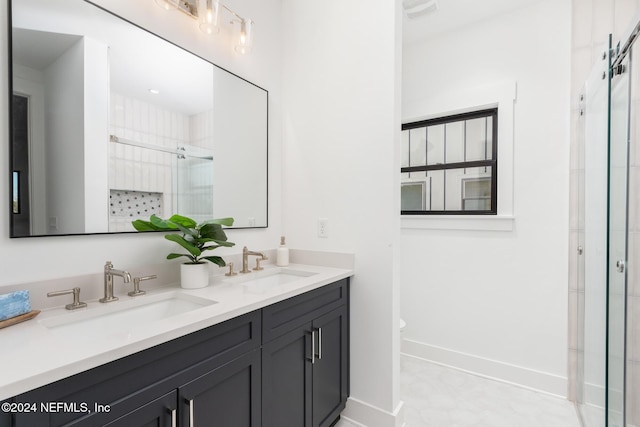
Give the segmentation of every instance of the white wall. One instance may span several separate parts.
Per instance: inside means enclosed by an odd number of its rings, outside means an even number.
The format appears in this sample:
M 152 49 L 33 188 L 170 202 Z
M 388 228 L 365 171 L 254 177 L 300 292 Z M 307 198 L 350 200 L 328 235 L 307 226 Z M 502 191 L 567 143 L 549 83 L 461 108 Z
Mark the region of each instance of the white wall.
M 283 229 L 291 248 L 355 252 L 356 266 L 351 288 L 351 397 L 345 416 L 355 418 L 366 426 L 393 425 L 402 419 L 393 412 L 399 408 L 397 334 L 398 329 L 397 294 L 394 254 L 397 250 L 399 223 L 399 149 L 400 125 L 398 113 L 399 77 L 399 13 L 396 2 L 380 0 L 336 0 L 325 2 L 301 2 L 297 0 L 284 0 L 284 84 Z M 320 239 L 317 235 L 317 218 L 328 219 L 328 237 Z
M 47 158 L 47 197 L 48 232 L 52 234 L 63 234 L 78 230 L 84 230 L 85 223 L 84 162 L 78 160 L 83 159 L 85 154 L 84 139 L 84 71 L 85 51 L 84 40 L 79 40 L 51 64 L 45 71 L 45 128 L 47 132 L 45 147 Z
M 260 160 L 267 155 L 267 147 L 264 143 L 264 133 L 267 126 L 267 118 L 262 113 L 267 102 L 267 94 L 255 87 L 227 73 L 216 72 L 214 82 L 214 120 L 213 124 L 214 158 L 214 212 L 220 211 L 220 207 L 233 206 L 233 209 L 217 216 L 234 216 L 235 225 L 244 227 L 256 224 L 265 224 L 267 212 L 259 207 L 266 206 L 267 201 L 264 196 L 266 185 L 260 177 L 265 175 L 265 164 Z M 243 159 L 240 166 L 229 159 Z M 252 126 L 241 123 L 242 118 L 251 122 Z
M 109 148 L 106 139 L 109 126 L 109 96 L 108 85 L 109 77 L 108 46 L 101 41 L 84 37 L 84 68 L 83 91 L 84 126 L 83 130 L 84 164 L 83 178 L 84 184 L 84 199 L 85 231 L 89 233 L 103 231 L 108 223 L 109 210 L 108 185 L 108 163 L 103 160 L 108 157 Z
M 545 0 L 516 11 L 406 46 L 403 53 L 403 120 L 419 114 L 420 105 L 432 105 L 430 94 L 438 93 L 460 94 L 489 86 L 517 82 L 517 94 L 513 112 L 513 134 L 500 139 L 497 145 L 513 143 L 513 156 L 499 156 L 498 161 L 513 164 L 513 223 L 503 231 L 477 230 L 403 229 L 401 235 L 401 313 L 407 324 L 403 351 L 454 366 L 560 395 L 566 395 L 567 359 L 567 256 L 569 173 L 569 123 L 571 4 L 569 0 L 555 1 Z M 498 120 L 511 120 L 509 112 L 501 107 Z M 425 220 L 427 228 L 438 228 L 438 220 Z M 443 113 L 453 100 L 443 101 Z
M 254 230 L 232 230 L 228 232 L 229 240 L 237 243 L 237 247 L 219 250 L 221 255 L 238 253 L 243 245 L 258 250 L 277 247 L 281 231 L 281 191 L 280 187 L 281 125 L 281 6 L 278 0 L 268 0 L 257 2 L 238 0 L 233 5 L 238 12 L 248 14 L 256 21 L 256 38 L 252 55 L 244 57 L 235 54 L 230 40 L 223 34 L 218 38 L 210 38 L 200 32 L 193 20 L 181 14 L 166 13 L 152 1 L 100 0 L 100 4 L 115 10 L 128 19 L 152 30 L 172 41 L 189 49 L 270 91 L 269 120 L 270 160 L 269 175 L 269 228 Z M 105 260 L 111 260 L 117 268 L 133 269 L 137 266 L 167 263 L 165 256 L 173 246 L 156 235 L 120 235 L 65 236 L 21 239 L 9 239 L 9 208 L 0 212 L 0 257 L 2 261 L 3 273 L 0 279 L 0 286 L 50 279 L 102 272 Z M 8 136 L 8 94 L 6 88 L 0 92 L 0 132 Z M 0 47 L 0 80 L 8 81 L 7 46 L 4 42 Z M 7 8 L 0 8 L 0 32 L 7 32 Z M 9 200 L 9 185 L 0 186 L 0 199 Z M 8 163 L 0 162 L 0 175 L 8 177 Z M 8 138 L 1 138 L 0 149 L 8 153 Z M 25 268 L 25 262 L 30 263 L 29 268 Z

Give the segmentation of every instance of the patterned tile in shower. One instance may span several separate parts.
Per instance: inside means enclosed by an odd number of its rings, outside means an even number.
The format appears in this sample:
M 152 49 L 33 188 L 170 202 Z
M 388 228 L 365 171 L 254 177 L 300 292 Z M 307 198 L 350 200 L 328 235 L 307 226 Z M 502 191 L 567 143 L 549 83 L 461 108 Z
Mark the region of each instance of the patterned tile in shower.
M 129 190 L 120 190 L 110 189 L 110 217 L 131 218 L 148 217 L 153 214 L 163 216 L 163 193 L 155 192 L 145 192 Z

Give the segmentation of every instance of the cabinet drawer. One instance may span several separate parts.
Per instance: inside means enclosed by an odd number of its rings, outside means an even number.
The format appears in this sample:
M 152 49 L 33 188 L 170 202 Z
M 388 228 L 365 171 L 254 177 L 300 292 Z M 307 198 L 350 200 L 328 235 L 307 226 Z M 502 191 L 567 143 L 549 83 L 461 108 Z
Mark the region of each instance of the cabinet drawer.
M 134 395 L 140 390 L 146 388 L 150 391 L 155 389 L 166 390 L 177 387 L 185 381 L 204 374 L 214 366 L 220 366 L 251 350 L 260 346 L 260 311 L 255 311 L 244 315 L 156 346 L 76 375 L 39 388 L 16 397 L 15 402 L 63 402 L 76 403 L 85 402 L 92 408 L 94 404 L 113 405 L 120 400 Z M 15 426 L 61 426 L 77 419 L 85 418 L 87 414 L 68 412 L 59 413 L 17 414 Z M 158 396 L 146 396 L 150 399 Z
M 262 311 L 262 342 L 267 342 L 312 320 L 325 313 L 348 303 L 348 278 L 347 278 L 331 284 L 303 294 L 288 299 L 264 308 Z

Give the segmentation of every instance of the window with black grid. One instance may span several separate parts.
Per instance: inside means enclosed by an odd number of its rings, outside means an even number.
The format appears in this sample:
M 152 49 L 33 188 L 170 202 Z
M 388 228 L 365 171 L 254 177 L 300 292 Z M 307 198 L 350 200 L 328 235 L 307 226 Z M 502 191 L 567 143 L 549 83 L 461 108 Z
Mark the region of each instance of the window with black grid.
M 401 213 L 405 215 L 444 214 L 448 215 L 481 214 L 497 214 L 497 108 L 493 108 L 403 124 L 402 130 L 401 199 Z

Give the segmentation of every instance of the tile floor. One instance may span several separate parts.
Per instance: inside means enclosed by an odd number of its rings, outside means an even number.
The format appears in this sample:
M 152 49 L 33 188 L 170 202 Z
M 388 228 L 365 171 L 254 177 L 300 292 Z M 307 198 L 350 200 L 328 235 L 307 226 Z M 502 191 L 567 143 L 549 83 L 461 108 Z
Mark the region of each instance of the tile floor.
M 532 391 L 515 386 L 483 378 L 407 356 L 403 355 L 401 359 L 401 398 L 405 403 L 405 427 L 580 427 L 573 404 L 567 400 Z M 342 419 L 335 427 L 359 427 Z

